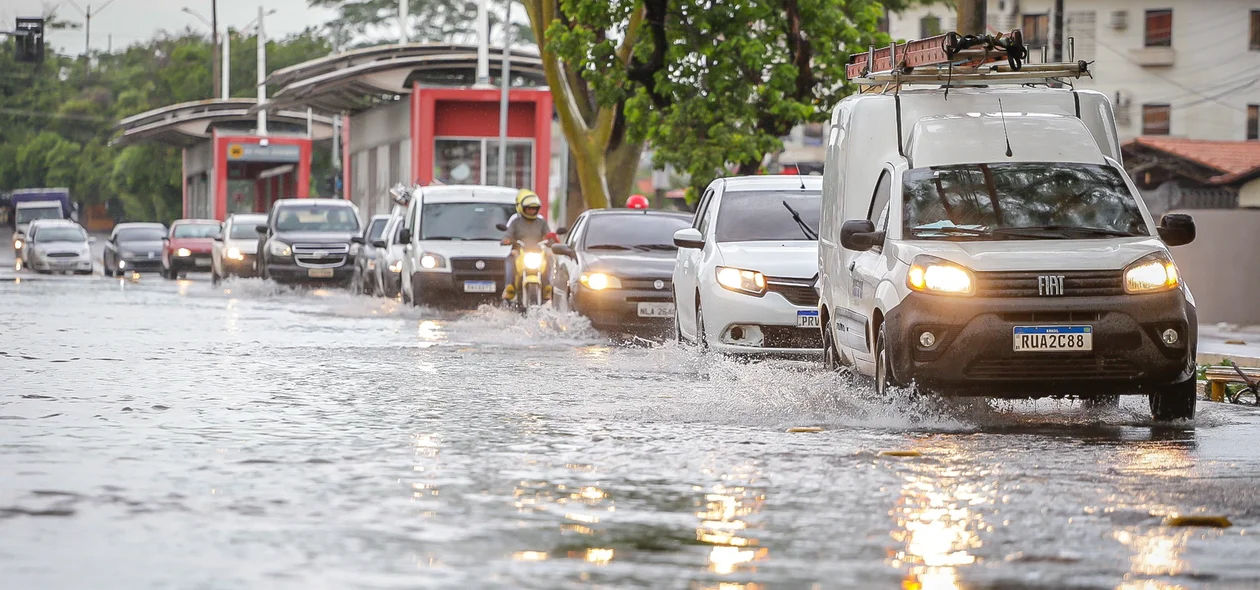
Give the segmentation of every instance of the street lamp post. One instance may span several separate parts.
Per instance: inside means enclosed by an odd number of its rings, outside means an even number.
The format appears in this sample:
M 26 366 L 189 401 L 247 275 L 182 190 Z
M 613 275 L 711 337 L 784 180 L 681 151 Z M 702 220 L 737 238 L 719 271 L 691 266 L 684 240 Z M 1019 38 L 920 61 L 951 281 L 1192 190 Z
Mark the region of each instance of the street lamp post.
M 266 88 L 265 81 L 267 76 L 266 69 L 266 41 L 264 23 L 264 8 L 260 5 L 258 9 L 257 27 L 257 77 L 258 105 L 257 134 L 261 136 L 267 136 L 267 121 L 265 105 L 266 101 Z
M 86 9 L 80 8 L 78 4 L 73 0 L 67 0 L 80 14 L 84 16 L 85 24 L 85 47 L 84 56 L 90 56 L 90 42 L 91 20 L 94 15 L 98 14 L 115 1 L 113 0 L 108 0 L 94 12 L 90 4 L 86 6 Z

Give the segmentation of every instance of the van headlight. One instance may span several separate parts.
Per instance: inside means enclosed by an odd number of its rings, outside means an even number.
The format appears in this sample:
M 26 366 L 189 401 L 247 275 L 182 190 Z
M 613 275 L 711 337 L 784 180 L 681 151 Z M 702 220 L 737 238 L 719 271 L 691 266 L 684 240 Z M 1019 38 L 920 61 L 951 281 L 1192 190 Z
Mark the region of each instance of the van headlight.
M 526 252 L 523 256 L 522 262 L 525 269 L 532 270 L 537 270 L 541 268 L 543 263 L 543 255 L 539 252 Z
M 618 277 L 599 272 L 592 273 L 584 273 L 580 275 L 579 280 L 581 284 L 592 290 L 599 291 L 607 289 L 618 289 L 622 288 L 622 283 Z
M 446 263 L 445 258 L 439 254 L 431 253 L 425 253 L 419 258 L 420 266 L 425 269 L 433 269 L 445 267 Z M 401 272 L 401 262 L 398 262 L 399 270 L 393 272 Z M 391 270 L 393 270 L 393 266 L 391 264 Z
M 271 241 L 268 246 L 268 250 L 271 255 L 277 257 L 288 257 L 292 255 L 291 247 L 285 243 L 277 241 Z
M 240 261 L 244 259 L 243 255 L 239 248 L 232 247 L 227 250 L 226 255 L 228 259 Z
M 969 296 L 975 293 L 975 280 L 971 271 L 961 266 L 945 260 L 928 256 L 921 256 L 916 258 L 910 267 L 907 277 L 907 286 L 914 291 L 937 294 Z
M 1137 260 L 1128 266 L 1124 272 L 1125 291 L 1130 294 L 1162 292 L 1177 288 L 1181 284 L 1179 272 L 1174 262 L 1168 257 L 1160 252 Z
M 717 283 L 728 290 L 760 296 L 765 293 L 766 283 L 764 275 L 757 271 L 727 267 L 717 267 L 716 272 Z

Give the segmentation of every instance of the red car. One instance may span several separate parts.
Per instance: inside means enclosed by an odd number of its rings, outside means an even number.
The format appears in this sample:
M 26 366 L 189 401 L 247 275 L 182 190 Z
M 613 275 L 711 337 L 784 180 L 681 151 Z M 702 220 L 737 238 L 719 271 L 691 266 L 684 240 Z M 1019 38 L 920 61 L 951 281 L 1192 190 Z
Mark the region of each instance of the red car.
M 208 272 L 211 268 L 211 253 L 215 238 L 221 230 L 221 222 L 210 219 L 180 219 L 171 224 L 167 237 L 163 241 L 162 264 L 162 275 L 169 279 L 177 279 L 180 274 L 192 271 L 203 271 Z

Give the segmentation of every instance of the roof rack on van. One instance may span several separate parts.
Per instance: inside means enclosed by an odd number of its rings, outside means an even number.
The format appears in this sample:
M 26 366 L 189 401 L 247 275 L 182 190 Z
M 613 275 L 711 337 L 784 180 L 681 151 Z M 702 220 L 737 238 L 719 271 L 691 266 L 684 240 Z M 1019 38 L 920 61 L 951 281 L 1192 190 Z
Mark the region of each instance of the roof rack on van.
M 949 85 L 977 85 L 1045 83 L 1054 79 L 1090 76 L 1087 62 L 1024 64 L 1029 49 L 1024 45 L 1022 31 L 1016 29 L 1007 34 L 963 36 L 953 32 L 900 44 L 894 43 L 883 49 L 870 48 L 868 52 L 852 55 L 846 67 L 846 75 L 851 82 L 863 86 L 943 83 Z

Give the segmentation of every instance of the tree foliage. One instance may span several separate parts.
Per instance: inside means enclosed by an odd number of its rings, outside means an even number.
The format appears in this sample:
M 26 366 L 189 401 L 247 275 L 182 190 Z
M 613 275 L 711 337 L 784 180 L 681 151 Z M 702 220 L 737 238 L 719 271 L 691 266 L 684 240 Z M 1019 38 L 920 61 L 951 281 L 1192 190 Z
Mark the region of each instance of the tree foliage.
M 0 191 L 31 187 L 69 186 L 73 198 L 87 204 L 102 203 L 118 197 L 129 219 L 168 221 L 180 215 L 182 207 L 181 156 L 180 149 L 150 144 L 116 148 L 108 145 L 118 119 L 170 104 L 211 98 L 211 45 L 208 37 L 186 31 L 160 36 L 113 53 L 95 53 L 90 60 L 58 54 L 49 47 L 44 64 L 15 63 L 12 44 L 0 44 L 0 122 Z M 277 42 L 268 42 L 268 68 L 276 69 L 326 55 L 332 48 L 321 33 L 313 29 Z M 256 96 L 256 36 L 232 41 L 231 95 L 241 97 Z
M 338 17 L 326 25 L 333 32 L 334 44 L 338 47 L 372 45 L 383 43 L 396 43 L 398 39 L 398 0 L 308 0 L 309 6 L 337 9 Z M 408 36 L 410 42 L 475 43 L 477 2 L 473 0 L 409 0 Z M 496 0 L 488 12 L 488 19 L 492 38 L 501 41 L 504 5 L 500 0 Z M 518 42 L 533 42 L 534 37 L 529 27 L 519 21 L 522 13 L 518 9 L 513 20 L 513 38 Z

